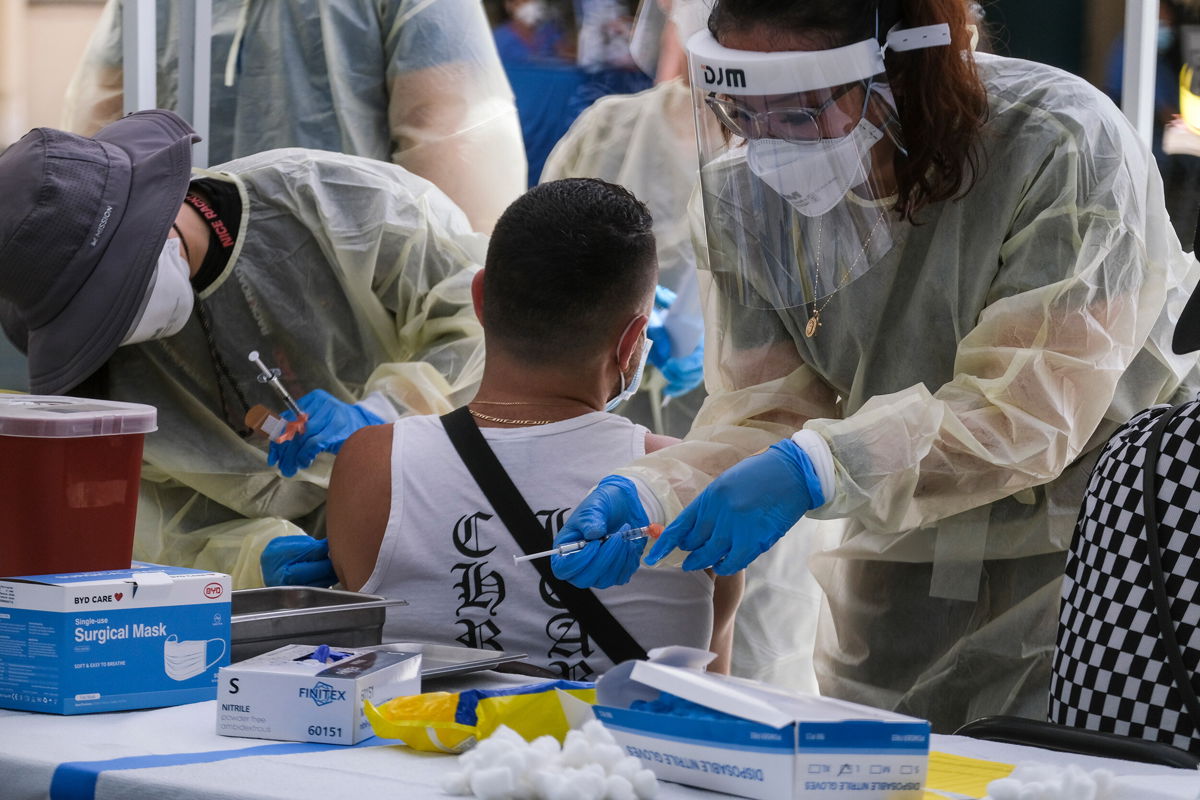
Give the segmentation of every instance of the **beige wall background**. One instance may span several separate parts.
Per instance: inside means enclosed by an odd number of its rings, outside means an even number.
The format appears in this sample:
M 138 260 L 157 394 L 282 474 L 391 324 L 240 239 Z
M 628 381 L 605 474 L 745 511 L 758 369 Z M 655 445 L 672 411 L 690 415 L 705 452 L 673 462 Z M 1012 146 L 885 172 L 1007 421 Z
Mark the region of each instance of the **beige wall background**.
M 99 0 L 59 0 L 55 3 L 44 0 L 0 0 L 0 149 L 14 141 L 32 127 L 59 126 L 66 87 L 79 62 L 88 39 L 99 18 L 103 5 Z

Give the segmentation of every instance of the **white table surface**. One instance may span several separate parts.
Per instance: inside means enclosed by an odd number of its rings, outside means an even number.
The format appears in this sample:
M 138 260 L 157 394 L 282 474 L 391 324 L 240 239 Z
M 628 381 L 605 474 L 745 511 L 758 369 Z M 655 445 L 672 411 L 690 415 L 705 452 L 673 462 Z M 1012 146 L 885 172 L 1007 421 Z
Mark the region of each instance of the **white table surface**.
M 440 789 L 441 774 L 458 768 L 455 756 L 412 751 L 404 746 L 381 746 L 376 738 L 354 747 L 292 745 L 264 740 L 218 736 L 215 732 L 215 701 L 159 709 L 72 716 L 0 710 L 0 800 L 44 800 L 49 797 L 56 770 L 64 762 L 107 762 L 115 758 L 136 760 L 103 765 L 91 794 L 56 793 L 54 800 L 82 797 L 111 800 L 139 797 L 160 800 L 294 800 L 298 798 L 445 798 Z M 1088 769 L 1107 768 L 1121 776 L 1121 800 L 1197 800 L 1200 796 L 1200 773 L 1121 761 L 1073 756 L 958 737 L 934 735 L 932 750 L 1009 763 L 1028 761 L 1078 764 Z M 442 681 L 426 689 L 456 691 L 485 684 L 491 687 L 529 683 L 531 678 L 482 673 Z M 716 798 L 720 794 L 662 782 L 659 795 L 662 800 Z M 174 754 L 203 754 L 259 747 L 262 754 L 183 764 Z M 144 766 L 146 756 L 166 757 L 167 766 Z

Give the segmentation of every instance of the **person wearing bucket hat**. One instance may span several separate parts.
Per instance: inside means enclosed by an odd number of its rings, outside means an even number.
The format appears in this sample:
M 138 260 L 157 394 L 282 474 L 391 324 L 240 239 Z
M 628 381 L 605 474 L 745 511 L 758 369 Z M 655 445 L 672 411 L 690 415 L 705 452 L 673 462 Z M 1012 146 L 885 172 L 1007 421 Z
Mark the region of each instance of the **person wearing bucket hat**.
M 206 170 L 190 171 L 191 128 L 171 111 L 155 110 L 126 116 L 89 138 L 45 128 L 33 130 L 0 156 L 0 302 L 0 324 L 13 344 L 27 353 L 32 391 L 147 403 L 158 407 L 159 428 L 146 440 L 134 552 L 139 560 L 228 571 L 240 589 L 263 584 L 259 557 L 270 540 L 291 534 L 323 535 L 323 504 L 332 460 L 320 457 L 288 479 L 266 463 L 266 441 L 252 436 L 243 419 L 256 403 L 278 410 L 279 400 L 246 356 L 255 350 L 280 370 L 280 380 L 294 395 L 323 396 L 339 408 L 360 409 L 364 420 L 449 411 L 473 395 L 482 371 L 482 331 L 470 305 L 470 279 L 483 261 L 487 237 L 473 232 L 464 214 L 437 187 L 399 167 L 353 156 L 300 149 L 270 151 Z
M 385 3 L 354 0 L 290 0 L 286 2 L 212 1 L 212 18 L 209 149 L 212 164 L 267 150 L 295 146 L 341 152 L 398 164 L 436 184 L 458 204 L 479 231 L 488 232 L 501 212 L 526 187 L 526 159 L 513 95 L 479 0 L 394 0 Z M 109 0 L 66 92 L 63 129 L 90 136 L 121 113 L 123 90 L 122 12 L 126 0 Z M 188 27 L 182 4 L 173 0 L 155 0 L 157 104 L 178 110 L 178 38 Z
M 183 121 L 170 112 L 145 111 L 125 117 L 89 139 L 50 129 L 36 129 L 4 152 L 3 194 L 0 200 L 0 323 L 14 343 L 27 354 L 31 391 L 36 394 L 62 394 L 80 383 L 109 358 L 143 311 L 144 290 L 155 281 L 159 258 L 187 189 L 191 169 L 190 147 L 198 138 Z

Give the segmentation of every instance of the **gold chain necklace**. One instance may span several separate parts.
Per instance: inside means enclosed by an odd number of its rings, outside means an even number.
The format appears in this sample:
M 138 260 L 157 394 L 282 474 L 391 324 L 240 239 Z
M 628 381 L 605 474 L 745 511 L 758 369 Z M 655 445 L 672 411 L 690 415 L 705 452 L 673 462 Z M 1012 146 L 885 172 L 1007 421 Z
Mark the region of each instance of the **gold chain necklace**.
M 857 257 L 846 271 L 842 279 L 819 307 L 815 307 L 806 324 L 804 330 L 806 338 L 813 338 L 821 325 L 820 314 L 831 301 L 835 293 L 845 286 L 849 281 L 855 267 L 866 254 L 874 234 L 885 214 L 880 214 L 877 218 Z M 819 286 L 821 261 L 821 242 L 823 234 L 823 220 L 818 225 L 818 237 L 815 257 L 814 284 Z
M 501 418 L 488 415 L 478 412 L 468 407 L 469 413 L 476 418 L 492 422 L 517 425 L 545 425 L 555 420 L 525 420 Z M 514 402 L 513 405 L 518 405 Z

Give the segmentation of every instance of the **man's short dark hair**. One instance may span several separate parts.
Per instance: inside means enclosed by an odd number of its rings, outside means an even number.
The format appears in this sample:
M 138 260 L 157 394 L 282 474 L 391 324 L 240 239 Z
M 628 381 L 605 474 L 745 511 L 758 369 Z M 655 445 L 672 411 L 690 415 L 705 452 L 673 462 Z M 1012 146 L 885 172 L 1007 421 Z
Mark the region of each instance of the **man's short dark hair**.
M 541 364 L 564 364 L 596 352 L 641 310 L 657 280 L 657 265 L 651 215 L 645 205 L 624 187 L 593 179 L 575 177 L 534 186 L 506 209 L 496 224 L 488 248 L 484 278 L 484 321 L 489 342 L 501 345 L 508 352 Z

